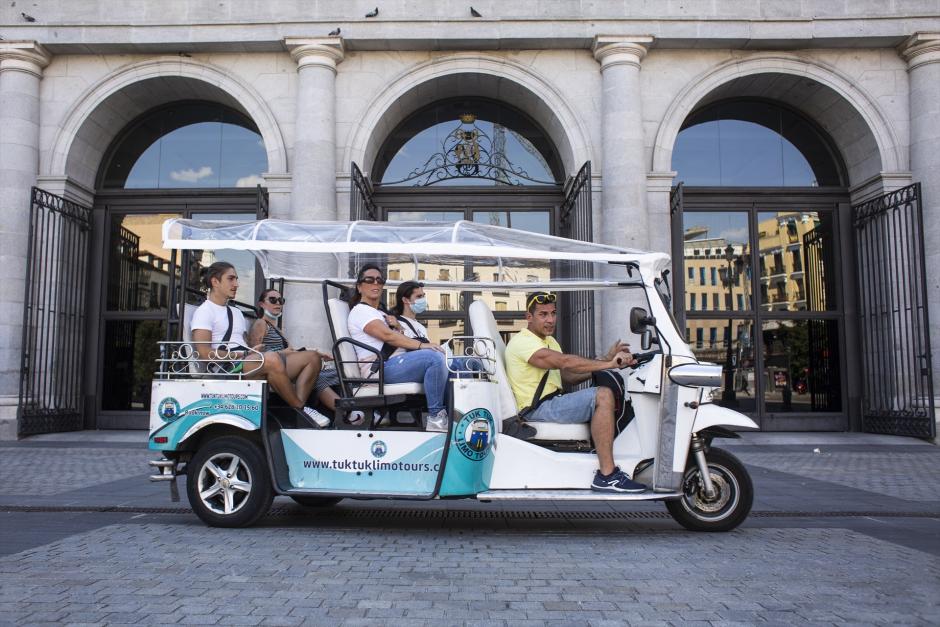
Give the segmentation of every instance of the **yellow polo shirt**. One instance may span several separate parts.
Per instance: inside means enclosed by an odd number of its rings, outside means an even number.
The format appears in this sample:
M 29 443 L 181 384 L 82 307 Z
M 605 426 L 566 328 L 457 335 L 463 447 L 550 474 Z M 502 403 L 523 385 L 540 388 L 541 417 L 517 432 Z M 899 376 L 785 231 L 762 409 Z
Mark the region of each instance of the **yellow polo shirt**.
M 543 340 L 527 329 L 521 329 L 507 344 L 505 354 L 505 365 L 507 374 L 517 405 L 520 410 L 531 405 L 539 383 L 546 370 L 528 364 L 529 358 L 540 349 L 547 348 L 558 352 L 562 352 L 560 345 L 552 336 L 548 336 Z M 542 397 L 561 389 L 562 383 L 560 371 L 552 368 L 543 389 Z

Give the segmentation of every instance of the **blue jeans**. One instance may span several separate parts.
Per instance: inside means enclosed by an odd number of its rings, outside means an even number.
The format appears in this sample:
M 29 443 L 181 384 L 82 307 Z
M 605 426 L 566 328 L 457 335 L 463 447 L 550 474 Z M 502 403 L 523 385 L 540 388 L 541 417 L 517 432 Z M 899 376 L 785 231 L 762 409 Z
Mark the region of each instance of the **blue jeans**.
M 590 422 L 594 412 L 597 388 L 591 387 L 566 394 L 562 394 L 542 402 L 536 409 L 525 417 L 526 422 L 545 422 L 570 424 Z
M 444 409 L 444 397 L 449 374 L 443 354 L 434 350 L 422 349 L 394 356 L 384 363 L 384 383 L 423 383 L 429 413 L 435 414 Z
M 458 373 L 450 372 L 449 373 L 452 378 L 463 378 L 469 376 L 466 371 L 477 372 L 482 372 L 484 369 L 482 362 L 476 357 L 455 357 L 450 360 L 450 368 L 454 370 L 463 371 Z

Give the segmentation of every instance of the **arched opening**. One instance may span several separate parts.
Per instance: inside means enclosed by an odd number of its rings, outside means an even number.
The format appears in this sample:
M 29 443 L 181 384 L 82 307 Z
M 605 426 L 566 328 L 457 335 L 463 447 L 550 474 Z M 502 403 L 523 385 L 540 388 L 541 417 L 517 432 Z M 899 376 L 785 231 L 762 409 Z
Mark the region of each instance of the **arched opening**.
M 252 256 L 242 250 L 172 256 L 161 244 L 162 221 L 172 217 L 254 220 L 265 212 L 262 174 L 268 170 L 268 156 L 262 136 L 254 121 L 229 98 L 176 100 L 147 109 L 113 132 L 113 139 L 103 151 L 96 179 L 95 209 L 103 243 L 100 264 L 100 312 L 97 353 L 98 373 L 98 426 L 108 428 L 141 428 L 147 425 L 152 374 L 158 355 L 156 342 L 165 338 L 171 283 L 185 280 L 190 304 L 200 300 L 198 283 L 201 269 L 221 258 L 234 264 L 241 280 L 236 301 L 251 305 L 263 280 Z
M 469 220 L 518 229 L 591 239 L 589 147 L 585 141 L 586 133 L 557 92 L 531 69 L 469 53 L 460 53 L 426 63 L 391 83 L 368 109 L 361 125 L 353 135 L 348 153 L 353 163 L 351 217 L 387 220 Z M 524 294 L 482 290 L 478 292 L 430 293 L 429 310 L 422 318 L 435 341 L 467 332 L 466 310 L 472 298 L 486 299 L 506 337 L 523 326 Z M 558 332 L 574 350 L 594 351 L 591 299 L 584 298 L 570 318 L 579 320 L 577 334 L 565 327 Z M 470 261 L 458 267 L 418 269 L 416 279 L 476 276 L 490 281 L 500 268 L 475 266 Z M 413 268 L 388 268 L 392 278 L 412 278 Z M 358 171 L 357 160 L 372 177 L 372 183 Z M 549 273 L 550 269 L 532 268 L 528 275 Z
M 562 191 L 565 178 L 562 161 L 547 132 L 530 115 L 506 102 L 490 98 L 464 96 L 441 99 L 417 108 L 388 133 L 377 152 L 372 171 L 375 177 L 374 198 L 381 219 L 391 221 L 471 221 L 548 234 L 559 232 L 558 209 L 564 199 Z M 469 333 L 466 314 L 470 301 L 477 297 L 487 301 L 506 337 L 523 327 L 524 294 L 485 290 L 479 293 L 436 291 L 428 293 L 429 310 L 421 317 L 435 342 Z M 413 269 L 389 267 L 390 278 L 443 279 L 476 276 L 490 281 L 499 268 L 468 263 L 451 267 L 421 267 L 412 278 Z M 548 267 L 534 267 L 525 271 L 532 276 L 548 272 Z M 389 302 L 395 302 L 390 290 Z
M 700 359 L 724 364 L 725 381 L 715 401 L 756 417 L 763 430 L 841 430 L 846 428 L 844 286 L 841 252 L 846 246 L 839 226 L 848 203 L 848 170 L 831 136 L 802 111 L 776 101 L 755 97 L 710 98 L 688 115 L 678 132 L 671 158 L 680 186 L 674 193 L 674 239 L 682 248 L 676 251 L 677 295 L 684 304 L 687 339 Z

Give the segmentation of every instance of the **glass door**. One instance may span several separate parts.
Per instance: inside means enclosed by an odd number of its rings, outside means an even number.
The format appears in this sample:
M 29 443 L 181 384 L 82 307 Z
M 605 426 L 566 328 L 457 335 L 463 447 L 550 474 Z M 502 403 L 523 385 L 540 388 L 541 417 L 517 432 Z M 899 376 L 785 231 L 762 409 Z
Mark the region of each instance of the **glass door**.
M 696 194 L 685 189 L 681 223 L 682 255 L 681 295 L 685 308 L 687 339 L 698 359 L 723 364 L 723 385 L 715 402 L 753 416 L 764 430 L 841 430 L 848 426 L 844 400 L 843 309 L 838 261 L 841 257 L 838 224 L 838 204 L 816 200 L 750 198 L 745 201 Z
M 253 190 L 250 195 L 242 194 L 224 198 L 181 198 L 165 192 L 156 197 L 126 198 L 114 197 L 100 212 L 106 225 L 101 277 L 95 284 L 101 294 L 97 389 L 97 428 L 147 428 L 152 376 L 159 356 L 158 342 L 165 339 L 171 265 L 170 252 L 162 246 L 162 224 L 168 218 L 255 220 L 257 197 Z M 193 251 L 188 254 L 190 269 L 187 273 L 188 301 L 197 304 L 202 300 L 199 278 L 201 269 L 219 259 L 234 263 L 240 279 L 237 301 L 251 308 L 260 289 L 262 279 L 251 254 L 244 251 Z M 176 267 L 176 281 L 180 280 L 179 254 Z M 245 212 L 232 209 L 243 206 Z

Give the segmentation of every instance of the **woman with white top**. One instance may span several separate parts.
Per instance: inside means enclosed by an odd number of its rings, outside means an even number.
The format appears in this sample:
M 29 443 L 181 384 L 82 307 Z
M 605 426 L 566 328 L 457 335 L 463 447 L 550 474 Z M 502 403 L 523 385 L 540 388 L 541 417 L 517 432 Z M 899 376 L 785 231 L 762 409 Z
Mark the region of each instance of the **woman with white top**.
M 423 383 L 428 409 L 426 429 L 432 431 L 447 431 L 449 422 L 444 402 L 448 373 L 442 348 L 425 340 L 415 339 L 391 328 L 394 318 L 383 313 L 379 308 L 385 280 L 379 267 L 369 263 L 361 268 L 357 276 L 356 291 L 350 302 L 352 306 L 348 320 L 348 327 L 351 338 L 381 351 L 385 344 L 408 351 L 400 354 L 394 354 L 384 362 L 384 381 L 389 384 L 410 382 Z M 356 346 L 356 351 L 363 377 L 368 377 L 378 370 L 377 365 L 371 362 L 375 359 L 374 353 Z
M 427 310 L 427 301 L 423 283 L 410 280 L 400 284 L 396 291 L 396 302 L 391 311 L 400 323 L 401 331 L 405 336 L 427 342 L 429 336 L 427 328 L 416 319 L 417 315 L 423 313 Z M 483 366 L 479 359 L 464 357 L 450 357 L 450 372 L 483 371 Z

